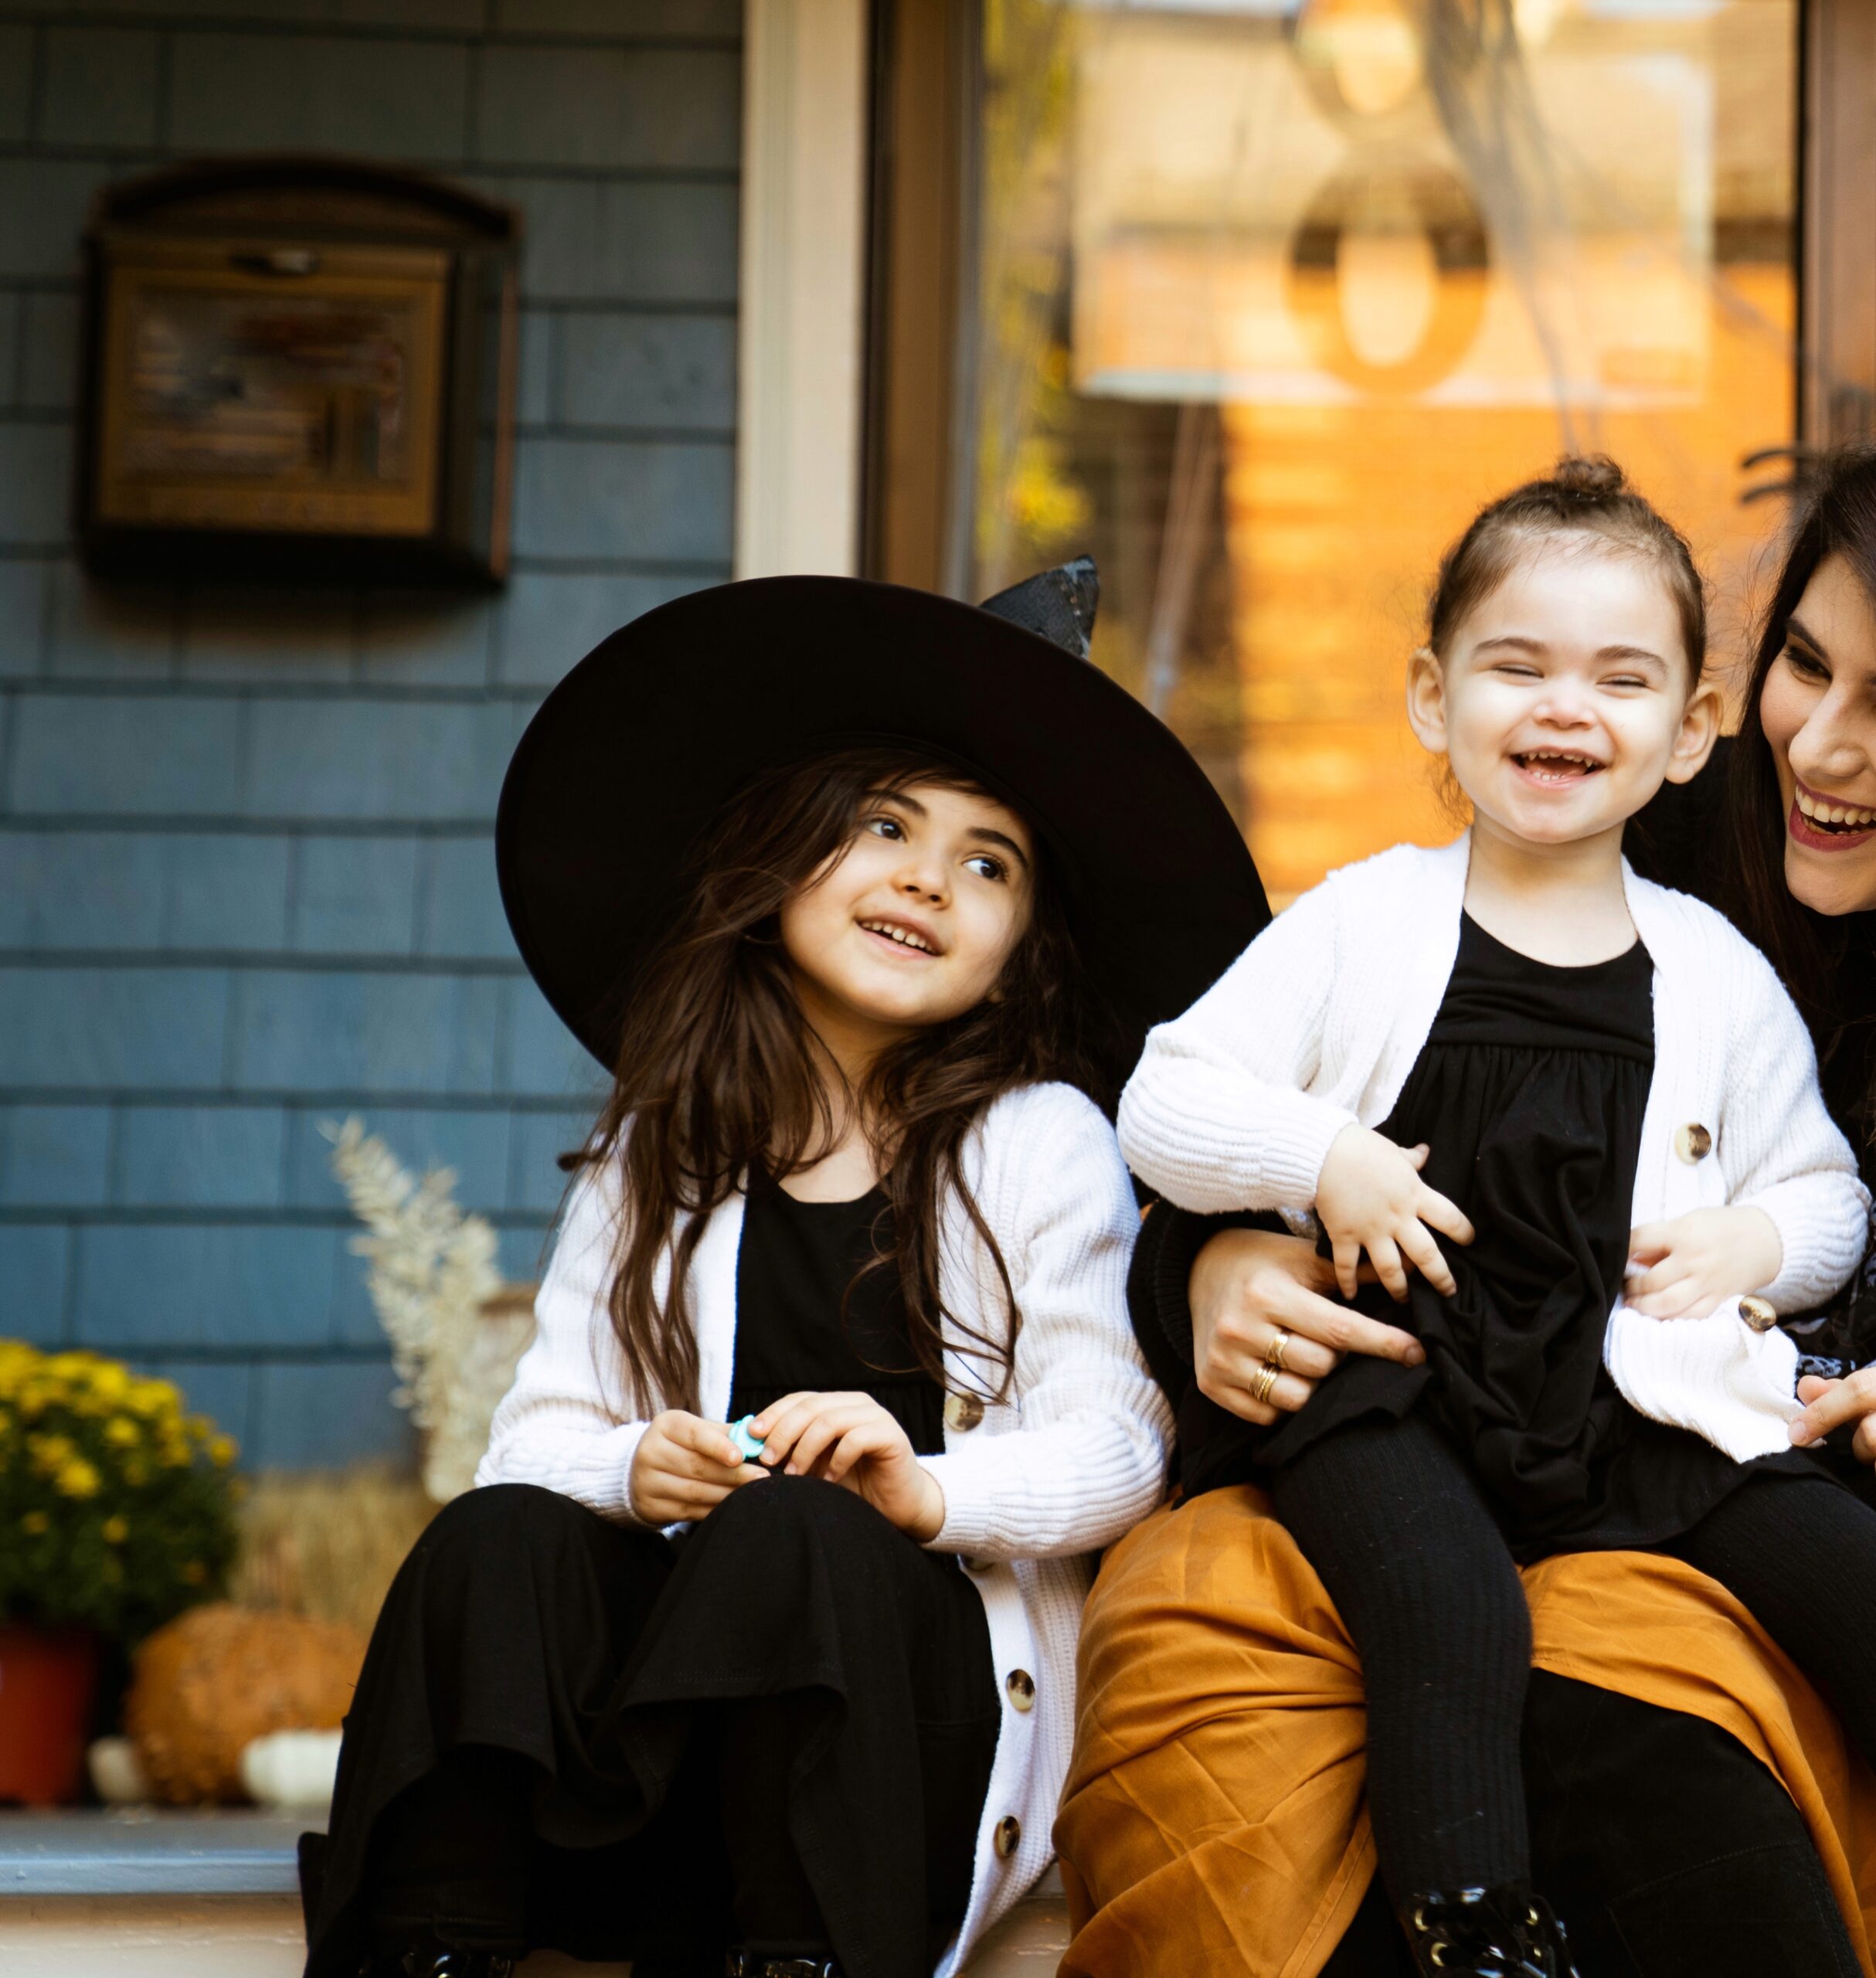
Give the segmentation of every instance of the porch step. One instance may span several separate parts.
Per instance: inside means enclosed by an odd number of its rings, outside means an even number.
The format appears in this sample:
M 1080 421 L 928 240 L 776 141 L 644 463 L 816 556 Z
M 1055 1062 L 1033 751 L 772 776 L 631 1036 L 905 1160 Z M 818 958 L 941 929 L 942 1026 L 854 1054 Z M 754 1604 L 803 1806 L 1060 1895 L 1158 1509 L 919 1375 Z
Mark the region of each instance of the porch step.
M 42 1814 L 0 1812 L 0 1970 L 9 1978 L 298 1978 L 305 1958 L 295 1865 L 297 1837 L 311 1823 L 303 1817 L 243 1810 L 179 1812 L 135 1809 Z M 971 1978 L 1045 1978 L 1069 1941 L 1065 1905 L 1053 1868 L 1035 1893 L 990 1936 L 969 1967 Z M 629 1965 L 584 1963 L 553 1953 L 536 1953 L 521 1967 L 522 1978 L 629 1978 Z
M 162 1810 L 136 1808 L 40 1813 L 0 1812 L 0 1898 L 181 1897 L 241 1897 L 297 1895 L 296 1851 L 298 1834 L 325 1821 L 250 1810 Z

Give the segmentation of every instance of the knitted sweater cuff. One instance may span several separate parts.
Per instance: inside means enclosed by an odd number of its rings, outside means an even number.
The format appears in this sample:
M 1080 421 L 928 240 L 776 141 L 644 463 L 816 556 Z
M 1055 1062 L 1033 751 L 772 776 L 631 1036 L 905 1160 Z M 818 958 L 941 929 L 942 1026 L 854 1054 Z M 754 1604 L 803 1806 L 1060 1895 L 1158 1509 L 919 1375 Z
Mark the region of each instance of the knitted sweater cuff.
M 1334 1141 L 1346 1127 L 1359 1123 L 1353 1113 L 1311 1094 L 1265 1086 L 1257 1091 L 1255 1130 L 1221 1102 L 1203 1070 L 1181 1065 L 1175 1079 L 1168 1067 L 1146 1063 L 1123 1096 L 1118 1123 L 1121 1147 L 1133 1171 L 1169 1200 L 1198 1213 L 1223 1213 L 1251 1207 L 1266 1209 L 1313 1205 L 1324 1161 Z
M 1811 1178 L 1775 1185 L 1740 1205 L 1759 1208 L 1769 1217 L 1778 1230 L 1783 1251 L 1779 1274 L 1761 1293 L 1781 1314 L 1794 1314 L 1822 1305 L 1847 1283 L 1857 1266 L 1866 1225 L 1854 1201 L 1857 1184 L 1845 1176 L 1842 1189 L 1819 1188 Z
M 944 1496 L 945 1517 L 939 1531 L 927 1544 L 929 1550 L 981 1556 L 996 1546 L 1000 1538 L 997 1492 L 981 1466 L 960 1461 L 956 1455 L 947 1453 L 921 1458 L 921 1464 L 938 1482 Z
M 630 1478 L 639 1443 L 650 1424 L 636 1420 L 600 1434 L 518 1438 L 490 1451 L 477 1470 L 476 1484 L 528 1484 L 556 1490 L 612 1521 L 646 1529 L 651 1528 L 634 1512 L 630 1499 Z

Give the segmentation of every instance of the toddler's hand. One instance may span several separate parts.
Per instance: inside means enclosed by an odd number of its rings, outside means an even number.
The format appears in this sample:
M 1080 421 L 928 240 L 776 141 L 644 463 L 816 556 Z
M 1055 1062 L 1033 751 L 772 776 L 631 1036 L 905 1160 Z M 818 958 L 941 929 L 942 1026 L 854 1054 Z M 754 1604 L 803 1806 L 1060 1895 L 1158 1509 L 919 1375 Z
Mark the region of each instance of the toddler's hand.
M 630 1469 L 629 1490 L 633 1511 L 644 1523 L 659 1526 L 702 1518 L 739 1487 L 760 1480 L 762 1472 L 744 1464 L 725 1426 L 683 1411 L 672 1409 L 653 1419 L 638 1442 Z
M 1455 1204 L 1421 1181 L 1419 1172 L 1429 1152 L 1425 1145 L 1404 1150 L 1375 1131 L 1351 1123 L 1334 1140 L 1319 1176 L 1314 1208 L 1331 1241 L 1336 1277 L 1344 1298 L 1352 1300 L 1356 1295 L 1361 1253 L 1365 1249 L 1378 1278 L 1398 1303 L 1408 1298 L 1406 1267 L 1411 1263 L 1443 1296 L 1453 1295 L 1456 1282 L 1430 1232 L 1436 1229 L 1464 1245 L 1474 1240 L 1473 1226 Z
M 1624 1285 L 1624 1301 L 1640 1314 L 1660 1319 L 1705 1317 L 1727 1298 L 1750 1293 L 1776 1279 L 1783 1263 L 1783 1242 L 1769 1215 L 1754 1207 L 1707 1208 L 1635 1229 L 1630 1241 L 1630 1273 Z

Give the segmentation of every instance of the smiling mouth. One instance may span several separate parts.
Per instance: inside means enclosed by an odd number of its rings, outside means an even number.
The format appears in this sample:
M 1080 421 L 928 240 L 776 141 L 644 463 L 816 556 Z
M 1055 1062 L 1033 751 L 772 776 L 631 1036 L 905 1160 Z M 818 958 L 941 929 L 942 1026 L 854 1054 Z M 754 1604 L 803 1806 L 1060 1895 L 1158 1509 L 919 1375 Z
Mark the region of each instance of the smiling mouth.
M 1814 796 L 1801 786 L 1795 791 L 1794 806 L 1813 828 L 1825 834 L 1859 834 L 1876 827 L 1876 810 L 1832 802 Z
M 858 923 L 865 931 L 889 941 L 902 949 L 935 956 L 940 952 L 933 945 L 913 930 L 901 925 L 882 920 L 869 919 Z
M 1602 762 L 1579 753 L 1558 750 L 1536 750 L 1514 753 L 1511 758 L 1520 769 L 1537 782 L 1559 786 L 1583 780 L 1601 771 L 1606 766 Z
M 1832 802 L 1800 786 L 1796 789 L 1787 820 L 1788 835 L 1798 844 L 1815 849 L 1834 852 L 1864 845 L 1876 834 L 1876 810 Z

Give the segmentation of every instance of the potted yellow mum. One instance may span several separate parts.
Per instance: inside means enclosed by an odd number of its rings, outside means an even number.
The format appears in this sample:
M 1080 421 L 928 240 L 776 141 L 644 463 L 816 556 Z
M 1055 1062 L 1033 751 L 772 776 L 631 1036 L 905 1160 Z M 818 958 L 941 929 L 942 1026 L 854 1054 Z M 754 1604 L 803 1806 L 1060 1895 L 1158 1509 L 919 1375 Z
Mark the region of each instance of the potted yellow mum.
M 182 1394 L 170 1382 L 138 1376 L 121 1363 L 90 1352 L 43 1353 L 21 1341 L 0 1340 L 0 1798 L 43 1806 L 75 1797 L 81 1778 L 100 1641 L 132 1644 L 179 1611 L 217 1592 L 235 1552 L 232 1442 L 204 1417 L 185 1414 Z

